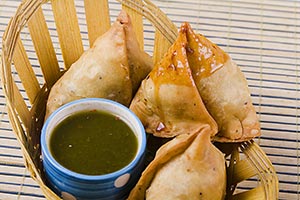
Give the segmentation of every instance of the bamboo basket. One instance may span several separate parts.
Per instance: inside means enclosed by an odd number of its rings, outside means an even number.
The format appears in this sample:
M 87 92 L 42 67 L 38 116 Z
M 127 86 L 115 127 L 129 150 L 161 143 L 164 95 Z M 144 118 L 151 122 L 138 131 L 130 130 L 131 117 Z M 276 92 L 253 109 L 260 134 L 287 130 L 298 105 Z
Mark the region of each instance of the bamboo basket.
M 15 15 L 11 19 L 3 36 L 1 77 L 3 90 L 5 95 L 10 122 L 20 144 L 24 157 L 26 166 L 31 174 L 32 178 L 38 183 L 46 198 L 51 199 L 61 199 L 55 193 L 48 188 L 43 173 L 40 154 L 40 134 L 44 119 L 46 103 L 50 88 L 62 74 L 54 48 L 41 5 L 49 2 L 45 0 L 26 0 L 21 3 Z M 253 140 L 241 143 L 229 144 L 216 144 L 227 156 L 227 168 L 228 175 L 226 199 L 253 199 L 270 200 L 278 198 L 278 179 L 271 162 L 259 146 Z M 175 39 L 177 34 L 177 28 L 166 16 L 163 12 L 148 0 L 118 0 L 131 17 L 140 46 L 144 46 L 143 25 L 143 17 L 152 23 L 155 29 L 153 56 L 154 62 L 158 61 Z M 83 52 L 83 46 L 74 1 L 70 0 L 51 0 L 51 4 L 56 26 L 57 33 L 66 71 L 71 64 L 77 60 Z M 89 42 L 91 46 L 97 37 L 109 29 L 110 25 L 109 5 L 107 0 L 84 0 L 85 13 Z M 44 82 L 40 84 L 23 44 L 20 34 L 25 25 L 29 28 L 30 35 L 39 63 L 39 67 L 42 73 Z M 237 192 L 237 185 L 254 176 L 258 181 L 257 186 L 247 191 Z M 14 69 L 17 73 L 22 84 L 18 83 L 14 78 Z

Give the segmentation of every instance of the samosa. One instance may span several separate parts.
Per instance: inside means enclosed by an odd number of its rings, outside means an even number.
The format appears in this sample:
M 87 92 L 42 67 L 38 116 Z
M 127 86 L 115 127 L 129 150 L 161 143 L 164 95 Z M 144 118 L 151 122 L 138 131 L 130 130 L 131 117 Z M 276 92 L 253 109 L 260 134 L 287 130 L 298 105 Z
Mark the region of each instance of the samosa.
M 194 33 L 194 32 L 188 23 L 184 23 L 181 28 L 179 34 L 186 35 L 188 44 L 187 47 L 187 53 L 188 61 L 192 71 L 193 78 L 203 101 L 208 111 L 218 124 L 219 132 L 215 138 L 216 141 L 225 142 L 238 142 L 248 140 L 260 135 L 260 125 L 254 106 L 253 106 L 246 78 L 234 61 L 222 49 L 202 35 Z
M 182 134 L 176 137 L 172 140 L 161 147 L 158 151 L 154 159 L 147 167 L 142 174 L 138 182 L 131 192 L 129 196 L 128 200 L 162 200 L 160 199 L 169 200 L 196 200 L 200 199 L 205 200 L 220 200 L 225 198 L 226 190 L 226 167 L 224 155 L 211 143 L 211 135 L 212 129 L 206 124 L 199 132 L 188 134 Z
M 130 108 L 139 118 L 142 122 L 147 132 L 159 137 L 173 137 L 180 134 L 197 132 L 201 128 L 203 124 L 208 124 L 216 131 L 212 132 L 213 136 L 217 131 L 217 126 L 215 122 L 208 113 L 202 101 L 196 86 L 194 82 L 187 58 L 186 51 L 187 39 L 186 41 L 186 36 L 183 32 L 177 39 L 159 63 L 155 65 L 153 69 L 143 81 L 137 93 L 131 103 Z
M 142 81 L 151 70 L 153 66 L 152 58 L 139 47 L 129 16 L 122 10 L 117 19 L 108 31 L 101 36 L 95 41 L 93 46 L 89 49 L 74 63 L 71 66 L 59 80 L 55 83 L 50 92 L 47 104 L 46 118 L 55 110 L 61 106 L 69 102 L 77 99 L 90 97 L 107 98 L 118 102 L 124 105 L 129 106 L 133 96 Z

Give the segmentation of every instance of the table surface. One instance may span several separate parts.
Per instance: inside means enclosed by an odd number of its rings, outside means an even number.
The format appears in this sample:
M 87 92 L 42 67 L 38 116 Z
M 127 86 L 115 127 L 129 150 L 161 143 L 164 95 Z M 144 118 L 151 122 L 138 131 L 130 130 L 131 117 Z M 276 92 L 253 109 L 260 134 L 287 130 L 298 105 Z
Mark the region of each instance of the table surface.
M 294 0 L 285 1 L 277 0 L 195 0 L 182 1 L 176 0 L 157 0 L 153 2 L 161 8 L 178 27 L 184 21 L 190 22 L 193 28 L 206 36 L 230 54 L 233 59 L 240 67 L 247 78 L 253 101 L 261 122 L 262 136 L 256 140 L 271 160 L 277 172 L 279 180 L 279 199 L 300 199 L 300 181 L 299 118 L 300 95 L 299 90 L 300 38 L 300 1 Z M 39 187 L 31 178 L 24 165 L 21 149 L 8 120 L 5 98 L 0 87 L 0 199 L 45 199 Z M 10 19 L 14 14 L 21 0 L 0 0 L 0 32 L 1 38 Z M 152 52 L 151 37 L 154 38 L 150 29 L 146 36 L 145 49 L 150 53 Z M 77 9 L 83 10 L 83 1 L 76 0 Z M 84 17 L 80 18 L 83 12 L 79 12 L 80 24 L 84 24 Z M 49 13 L 51 6 L 49 5 L 44 8 L 45 13 Z M 82 29 L 83 38 L 87 35 L 86 30 Z M 115 3 L 110 1 L 110 7 L 114 9 Z M 88 45 L 86 38 L 84 40 L 85 49 Z M 54 45 L 58 48 L 57 40 L 53 40 Z M 25 46 L 33 48 L 29 41 Z M 34 58 L 29 57 L 34 63 Z M 48 21 L 51 27 L 51 20 Z

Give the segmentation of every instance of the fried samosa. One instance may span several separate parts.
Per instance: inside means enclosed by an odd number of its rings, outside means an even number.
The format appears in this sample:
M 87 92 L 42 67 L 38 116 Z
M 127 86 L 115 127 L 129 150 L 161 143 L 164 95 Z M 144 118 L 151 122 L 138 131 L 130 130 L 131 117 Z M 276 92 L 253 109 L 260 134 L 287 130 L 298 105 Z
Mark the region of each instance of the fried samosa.
M 183 134 L 178 136 L 164 145 L 158 150 L 155 158 L 144 171 L 140 179 L 129 195 L 128 200 L 162 200 L 160 199 L 169 200 L 194 200 L 198 199 L 207 200 L 219 200 L 224 199 L 226 192 L 226 169 L 224 156 L 211 142 L 211 138 L 210 138 L 212 130 L 209 126 L 204 126 L 199 132 L 190 134 Z
M 46 117 L 59 107 L 70 101 L 82 98 L 91 97 L 107 98 L 129 106 L 133 96 L 140 83 L 153 68 L 153 63 L 150 56 L 140 49 L 129 17 L 123 10 L 121 12 L 116 21 L 109 30 L 97 39 L 92 47 L 85 52 L 83 54 L 56 83 L 55 83 L 50 92 L 47 105 Z
M 147 76 L 152 69 L 153 67 L 153 61 L 151 57 L 145 52 L 140 50 L 140 47 L 136 38 L 135 32 L 134 32 L 130 17 L 127 16 L 126 12 L 122 11 L 119 16 L 118 19 L 122 24 L 124 28 L 126 37 L 126 45 L 128 56 L 128 62 L 130 70 L 130 77 L 132 84 L 132 90 L 133 94 L 135 94 L 140 85 L 141 81 Z
M 254 107 L 252 103 L 250 93 L 246 79 L 238 66 L 232 60 L 229 55 L 202 35 L 198 34 L 195 34 L 188 23 L 184 23 L 181 28 L 179 34 L 186 35 L 188 43 L 187 48 L 187 55 L 194 80 L 203 101 L 208 111 L 216 121 L 218 125 L 219 131 L 215 138 L 216 141 L 223 142 L 238 142 L 248 140 L 260 135 L 260 124 Z
M 193 79 L 189 65 L 187 60 L 186 51 L 187 40 L 185 35 L 181 34 L 170 48 L 164 57 L 159 63 L 155 65 L 153 69 L 142 83 L 129 108 L 140 118 L 147 132 L 160 137 L 173 137 L 180 134 L 197 132 L 201 128 L 203 124 L 208 124 L 216 131 L 212 134 L 215 134 L 217 130 L 217 125 L 205 108 Z

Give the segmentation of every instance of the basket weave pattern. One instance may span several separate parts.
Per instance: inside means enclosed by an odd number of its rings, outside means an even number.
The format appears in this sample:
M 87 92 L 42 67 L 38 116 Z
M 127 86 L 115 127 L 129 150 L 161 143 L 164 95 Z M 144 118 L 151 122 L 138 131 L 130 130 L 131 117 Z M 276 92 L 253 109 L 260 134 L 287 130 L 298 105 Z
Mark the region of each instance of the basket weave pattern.
M 26 165 L 32 176 L 40 186 L 47 199 L 61 199 L 48 188 L 45 181 L 40 157 L 40 134 L 44 119 L 46 103 L 49 91 L 53 85 L 62 74 L 42 9 L 42 5 L 48 2 L 47 0 L 27 0 L 20 5 L 15 15 L 11 20 L 3 36 L 1 78 L 11 125 L 19 141 L 25 159 Z M 228 154 L 228 180 L 227 199 L 278 199 L 278 180 L 272 164 L 265 154 L 255 142 L 249 141 L 244 143 L 230 144 L 220 144 L 219 148 Z M 167 49 L 175 39 L 177 34 L 177 28 L 159 9 L 148 0 L 121 0 L 123 7 L 131 17 L 140 46 L 143 46 L 143 17 L 150 21 L 155 28 L 154 51 L 153 56 L 154 62 L 158 61 Z M 74 1 L 68 0 L 51 0 L 51 4 L 63 59 L 66 71 L 84 52 Z M 97 37 L 109 29 L 110 25 L 109 5 L 107 0 L 84 0 L 89 42 L 91 46 Z M 20 34 L 25 25 L 28 27 L 44 80 L 43 86 L 40 85 L 21 39 Z M 259 181 L 257 187 L 241 193 L 236 194 L 236 187 L 240 182 L 255 176 Z M 18 85 L 14 79 L 12 71 L 14 66 L 23 85 Z M 25 89 L 26 95 L 21 91 L 21 87 Z M 29 104 L 24 101 L 28 97 Z

